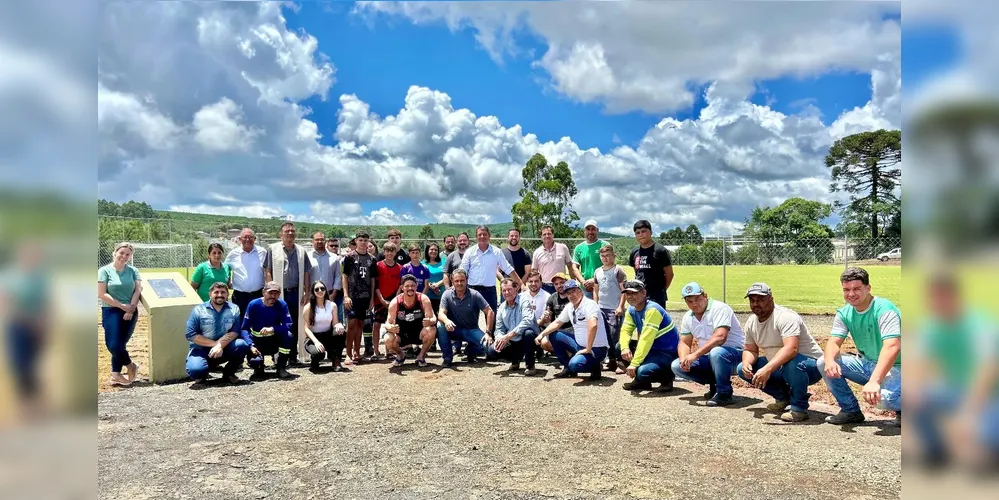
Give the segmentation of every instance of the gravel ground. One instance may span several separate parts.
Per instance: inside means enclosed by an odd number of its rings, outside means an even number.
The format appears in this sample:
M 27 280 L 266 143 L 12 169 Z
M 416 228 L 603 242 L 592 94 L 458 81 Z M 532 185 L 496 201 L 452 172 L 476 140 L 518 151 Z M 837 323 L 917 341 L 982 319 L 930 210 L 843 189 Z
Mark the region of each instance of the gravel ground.
M 801 424 L 784 424 L 764 409 L 770 398 L 752 389 L 738 388 L 739 403 L 727 408 L 703 408 L 703 387 L 679 382 L 673 394 L 631 393 L 620 388 L 626 377 L 606 373 L 602 382 L 551 379 L 555 366 L 547 365 L 544 379 L 508 373 L 505 364 L 457 364 L 454 370 L 441 370 L 439 356 L 432 352 L 425 370 L 408 363 L 402 370 L 390 370 L 387 364 L 363 364 L 351 372 L 313 374 L 304 369 L 292 370 L 299 378 L 287 381 L 271 380 L 234 386 L 182 383 L 159 386 L 144 385 L 98 394 L 98 491 L 101 498 L 358 498 L 514 499 L 719 498 L 898 498 L 901 491 L 900 432 L 885 425 L 887 418 L 870 415 L 867 424 L 840 428 L 820 422 L 837 409 L 823 403 L 813 403 L 811 419 Z

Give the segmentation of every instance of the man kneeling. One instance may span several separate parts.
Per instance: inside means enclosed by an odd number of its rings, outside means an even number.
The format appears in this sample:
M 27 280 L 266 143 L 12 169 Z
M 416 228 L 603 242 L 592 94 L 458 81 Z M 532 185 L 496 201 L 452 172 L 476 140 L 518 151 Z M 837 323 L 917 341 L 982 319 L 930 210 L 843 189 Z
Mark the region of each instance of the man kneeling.
M 538 328 L 533 307 L 534 303 L 530 298 L 523 299 L 519 293 L 514 280 L 507 278 L 501 282 L 501 294 L 504 300 L 500 305 L 498 309 L 495 333 L 495 338 L 488 336 L 487 341 L 488 346 L 487 361 L 494 361 L 501 359 L 511 362 L 509 370 L 514 371 L 519 370 L 521 360 L 526 360 L 527 369 L 524 376 L 533 376 L 537 374 L 535 367 L 535 339 L 538 332 Z
M 262 298 L 252 300 L 248 305 L 242 324 L 243 338 L 251 340 L 249 347 L 251 357 L 248 360 L 248 364 L 254 371 L 255 379 L 264 375 L 264 356 L 277 354 L 276 369 L 278 378 L 291 378 L 286 369 L 290 352 L 294 342 L 291 333 L 292 320 L 286 303 L 280 299 L 281 289 L 277 282 L 271 281 L 264 286 Z
M 402 294 L 391 301 L 387 313 L 387 324 L 382 327 L 384 341 L 387 351 L 395 355 L 394 367 L 401 367 L 406 359 L 404 348 L 413 345 L 422 345 L 421 349 L 416 359 L 418 367 L 426 367 L 425 356 L 436 338 L 437 332 L 435 325 L 437 321 L 434 315 L 430 299 L 424 295 L 417 292 L 417 281 L 414 275 L 408 274 L 402 277 Z
M 551 336 L 551 344 L 559 361 L 563 368 L 554 378 L 574 377 L 579 373 L 587 372 L 591 373 L 589 380 L 601 380 L 601 364 L 607 355 L 609 346 L 602 312 L 596 302 L 584 296 L 579 283 L 575 280 L 568 280 L 563 287 L 570 302 L 555 320 L 538 335 L 536 342 L 539 346 L 546 337 Z M 571 336 L 558 330 L 565 324 L 573 325 L 573 335 Z
M 186 337 L 190 344 L 190 349 L 186 362 L 187 373 L 192 379 L 199 380 L 207 379 L 211 368 L 227 363 L 223 371 L 223 381 L 236 384 L 239 380 L 235 374 L 241 366 L 249 348 L 249 341 L 240 337 L 240 312 L 238 306 L 228 301 L 229 290 L 225 282 L 215 282 L 209 290 L 210 300 L 194 307 L 186 324 Z
M 635 380 L 623 384 L 624 390 L 649 390 L 653 381 L 661 384 L 659 390 L 664 392 L 672 390 L 675 376 L 671 368 L 672 362 L 678 358 L 677 348 L 679 341 L 678 331 L 670 316 L 662 306 L 648 299 L 645 284 L 637 279 L 624 282 L 624 293 L 629 306 L 624 317 L 624 322 L 621 328 L 620 345 L 623 360 L 630 363 L 626 371 L 627 375 Z

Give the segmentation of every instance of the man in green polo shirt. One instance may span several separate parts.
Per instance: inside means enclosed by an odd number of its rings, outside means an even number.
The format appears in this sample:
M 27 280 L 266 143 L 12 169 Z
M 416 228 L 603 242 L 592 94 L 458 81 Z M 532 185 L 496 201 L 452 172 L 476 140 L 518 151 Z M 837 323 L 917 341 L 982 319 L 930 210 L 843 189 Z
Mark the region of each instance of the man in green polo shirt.
M 585 297 L 593 299 L 594 271 L 603 265 L 600 257 L 600 249 L 610 243 L 597 238 L 599 232 L 596 220 L 587 220 L 584 226 L 585 241 L 577 245 L 573 250 L 572 259 L 573 264 L 571 273 L 583 286 Z
M 863 422 L 865 418 L 857 399 L 849 387 L 847 380 L 863 385 L 863 397 L 867 403 L 897 412 L 894 425 L 899 425 L 901 409 L 901 314 L 897 306 L 887 299 L 872 295 L 869 274 L 862 268 L 847 268 L 840 278 L 844 298 L 847 304 L 840 308 L 835 316 L 830 338 L 826 344 L 823 357 L 817 361 L 817 366 L 841 410 L 838 414 L 826 418 L 826 422 L 838 425 Z M 842 355 L 841 348 L 848 335 L 852 339 L 861 356 Z

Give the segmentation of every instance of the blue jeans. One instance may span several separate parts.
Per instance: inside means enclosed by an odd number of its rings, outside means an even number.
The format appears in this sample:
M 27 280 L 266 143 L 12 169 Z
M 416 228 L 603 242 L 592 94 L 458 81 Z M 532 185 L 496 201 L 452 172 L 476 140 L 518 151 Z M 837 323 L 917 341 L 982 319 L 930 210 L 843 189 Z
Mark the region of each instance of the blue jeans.
M 343 299 L 341 294 L 335 302 L 338 312 L 338 319 L 340 323 L 344 322 Z
M 715 386 L 716 395 L 729 396 L 734 392 L 731 383 L 731 376 L 735 374 L 735 368 L 741 361 L 742 351 L 733 347 L 721 346 L 716 346 L 706 355 L 700 357 L 692 363 L 689 372 L 685 372 L 681 369 L 679 357 L 671 363 L 671 368 L 676 377 L 704 385 Z
M 634 380 L 635 384 L 642 384 L 655 382 L 670 383 L 674 380 L 674 374 L 671 369 L 672 362 L 677 359 L 677 354 L 659 350 L 651 350 L 636 371 L 636 376 Z
M 186 362 L 186 371 L 191 378 L 197 380 L 207 378 L 211 368 L 226 363 L 223 373 L 224 376 L 233 375 L 242 366 L 242 362 L 249 350 L 248 344 L 238 337 L 224 347 L 222 354 L 219 358 L 209 358 L 210 347 L 194 346 L 189 352 Z
M 774 371 L 763 388 L 763 392 L 773 397 L 778 401 L 789 401 L 791 410 L 802 413 L 806 412 L 809 406 L 809 398 L 808 387 L 822 379 L 822 375 L 816 364 L 816 360 L 799 353 L 789 361 Z M 752 366 L 754 374 L 768 363 L 767 357 L 758 357 Z M 752 381 L 743 375 L 743 363 L 739 363 L 736 370 L 740 378 L 748 382 Z
M 593 347 L 590 353 L 582 355 L 576 353 L 584 348 L 576 342 L 574 335 L 558 331 L 549 335 L 549 339 L 553 347 L 556 356 L 562 366 L 571 373 L 598 373 L 601 368 L 601 364 L 608 352 L 608 347 Z
M 485 352 L 481 342 L 482 338 L 485 334 L 479 328 L 469 329 L 461 329 L 457 328 L 449 333 L 442 323 L 438 322 L 437 329 L 437 339 L 442 351 L 442 358 L 444 362 L 452 362 L 454 354 L 452 341 L 465 341 L 467 344 L 465 348 L 465 354 L 469 356 L 481 355 Z
M 128 321 L 124 320 L 125 311 L 115 307 L 102 307 L 102 325 L 104 332 L 106 346 L 111 356 L 111 372 L 120 373 L 123 367 L 129 366 L 132 362 L 126 347 L 134 331 L 138 318 L 137 314 L 133 315 L 132 319 Z
M 468 287 L 480 293 L 495 313 L 497 310 L 498 302 L 496 286 L 483 286 L 477 285 Z
M 535 343 L 536 335 L 532 332 L 524 334 L 520 340 L 509 342 L 502 351 L 498 351 L 492 346 L 489 347 L 486 354 L 487 361 L 494 361 L 501 359 L 518 364 L 522 361 L 526 361 L 526 366 L 529 370 L 535 368 L 535 355 L 537 347 Z
M 876 362 L 858 356 L 842 355 L 837 360 L 841 367 L 842 376 L 834 380 L 825 375 L 825 363 L 824 358 L 817 359 L 817 368 L 820 372 L 828 388 L 843 412 L 861 412 L 859 403 L 849 386 L 848 380 L 861 385 L 867 384 L 876 366 Z M 881 396 L 886 408 L 893 411 L 901 411 L 901 367 L 892 367 L 881 384 Z

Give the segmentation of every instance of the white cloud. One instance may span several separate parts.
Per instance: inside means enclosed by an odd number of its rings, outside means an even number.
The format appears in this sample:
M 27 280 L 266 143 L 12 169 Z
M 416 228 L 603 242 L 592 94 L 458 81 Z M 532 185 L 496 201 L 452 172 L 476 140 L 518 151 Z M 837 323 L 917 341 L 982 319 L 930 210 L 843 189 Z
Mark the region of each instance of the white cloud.
M 755 205 L 776 205 L 792 195 L 831 201 L 823 158 L 832 142 L 843 134 L 881 126 L 898 127 L 900 82 L 897 26 L 880 20 L 878 8 L 815 6 L 813 12 L 794 7 L 785 19 L 772 11 L 723 13 L 697 31 L 672 18 L 700 11 L 702 5 L 648 2 L 566 9 L 563 4 L 528 5 L 524 16 L 508 4 L 399 6 L 414 17 L 445 7 L 445 19 L 454 25 L 493 23 L 492 35 L 478 39 L 500 55 L 518 53 L 501 27 L 527 26 L 548 39 L 549 50 L 537 63 L 556 74 L 551 85 L 577 99 L 599 101 L 614 109 L 668 109 L 694 99 L 691 83 L 714 81 L 703 96 L 707 105 L 697 116 L 681 121 L 666 116 L 637 141 L 605 151 L 580 146 L 568 137 L 543 143 L 518 125 L 455 107 L 446 91 L 411 85 L 394 115 L 378 116 L 360 95 L 340 95 L 335 127 L 324 126 L 298 101 L 311 97 L 327 98 L 336 70 L 317 49 L 317 39 L 305 32 L 290 32 L 276 4 L 109 4 L 102 20 L 99 128 L 104 146 L 99 168 L 99 196 L 120 200 L 134 198 L 173 209 L 270 217 L 290 215 L 295 219 L 372 225 L 435 222 L 493 223 L 507 221 L 521 183 L 520 169 L 536 151 L 552 162 L 568 161 L 580 192 L 574 206 L 582 220 L 595 217 L 604 229 L 629 234 L 636 218 L 651 219 L 657 232 L 696 222 L 705 234 L 734 232 Z M 772 76 L 818 74 L 830 68 L 872 72 L 872 101 L 826 124 L 812 111 L 790 116 L 746 101 L 741 85 Z M 574 75 L 582 61 L 598 70 L 592 82 Z M 629 34 L 618 19 L 649 18 Z M 389 207 L 389 201 L 409 202 L 416 210 L 405 214 Z M 846 48 L 826 47 L 835 27 Z M 281 207 L 307 202 L 307 213 L 291 213 Z M 189 188 L 194 181 L 225 188 L 209 191 Z M 763 21 L 773 21 L 776 35 L 760 34 Z M 662 39 L 670 29 L 691 39 Z M 187 143 L 210 149 L 214 154 L 200 154 Z M 602 27 L 587 15 L 605 18 L 610 25 Z M 571 34 L 566 27 L 573 22 L 583 23 Z M 664 23 L 658 31 L 650 28 L 652 21 Z M 758 53 L 772 51 L 773 61 Z
M 220 152 L 240 150 L 247 151 L 251 148 L 255 137 L 262 134 L 262 130 L 255 128 L 249 128 L 240 124 L 243 118 L 241 108 L 231 99 L 225 97 L 215 103 L 204 107 L 194 114 L 193 123 L 195 133 L 194 140 L 206 150 L 212 152 Z

